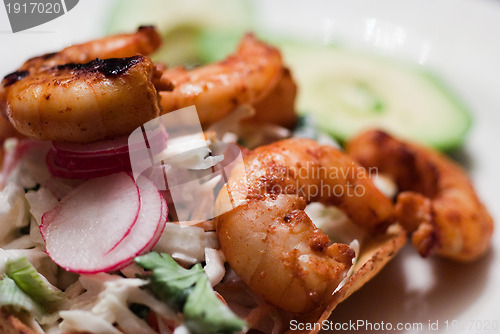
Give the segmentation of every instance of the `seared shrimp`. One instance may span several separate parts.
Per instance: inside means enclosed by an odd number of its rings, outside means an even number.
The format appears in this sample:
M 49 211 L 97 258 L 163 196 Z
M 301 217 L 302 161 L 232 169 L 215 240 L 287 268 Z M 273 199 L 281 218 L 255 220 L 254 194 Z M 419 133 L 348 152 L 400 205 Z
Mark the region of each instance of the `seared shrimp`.
M 140 55 L 128 58 L 115 58 L 102 60 L 98 59 L 84 64 L 71 64 L 60 65 L 22 77 L 7 76 L 2 82 L 4 102 L 2 108 L 18 131 L 26 135 L 44 140 L 67 141 L 85 143 L 130 134 L 135 128 L 160 115 L 160 110 L 157 91 L 152 82 L 155 75 L 154 65 L 148 58 Z
M 289 139 L 255 149 L 244 158 L 244 167 L 234 170 L 227 185 L 228 192 L 221 192 L 217 205 L 220 210 L 225 205 L 220 200 L 224 193 L 229 193 L 234 201 L 244 200 L 242 204 L 216 218 L 216 227 L 221 247 L 230 265 L 250 288 L 271 303 L 285 310 L 296 313 L 308 312 L 320 306 L 339 284 L 352 264 L 354 253 L 346 244 L 331 244 L 328 236 L 316 228 L 304 211 L 307 202 L 316 201 L 340 207 L 357 224 L 370 231 L 383 230 L 393 219 L 393 206 L 389 199 L 380 193 L 371 181 L 366 170 L 354 163 L 352 159 L 333 147 L 321 146 L 314 141 L 306 139 Z
M 102 59 L 115 58 L 122 58 L 134 56 L 138 54 L 144 55 L 148 55 L 155 51 L 161 44 L 161 38 L 153 26 L 142 26 L 135 33 L 121 34 L 115 35 L 68 47 L 56 53 L 51 53 L 30 59 L 22 65 L 18 71 L 24 71 L 35 72 L 40 70 L 54 67 L 60 65 L 71 63 L 76 63 L 81 64 L 89 62 L 98 58 Z
M 15 127 L 23 134 L 44 140 L 69 141 L 83 143 L 105 139 L 127 134 L 145 122 L 160 115 L 160 105 L 156 99 L 159 92 L 164 113 L 196 104 L 202 125 L 208 125 L 224 117 L 238 106 L 245 103 L 254 104 L 257 111 L 257 121 L 269 121 L 286 126 L 292 126 L 296 118 L 294 107 L 296 87 L 289 71 L 283 67 L 279 51 L 257 40 L 250 34 L 245 36 L 236 53 L 223 61 L 188 71 L 183 68 L 164 69 L 162 73 L 146 58 L 136 58 L 138 54 L 147 55 L 157 49 L 162 41 L 153 27 L 142 27 L 136 33 L 117 35 L 66 48 L 61 51 L 30 59 L 17 71 L 5 77 L 0 87 L 0 111 L 9 118 Z M 129 57 L 128 61 L 120 57 Z
M 0 88 L 0 110 L 7 115 L 17 130 L 23 134 L 43 140 L 68 141 L 85 143 L 128 134 L 144 123 L 160 115 L 160 109 L 157 89 L 170 87 L 155 86 L 153 82 L 159 75 L 150 59 L 136 53 L 149 53 L 159 45 L 159 37 L 153 28 L 141 28 L 137 33 L 110 37 L 66 48 L 60 52 L 30 59 L 20 69 L 4 78 Z M 97 59 L 122 56 L 132 56 L 127 58 Z
M 289 128 L 293 127 L 296 123 L 297 119 L 297 114 L 295 110 L 295 99 L 297 92 L 297 88 L 295 82 L 289 69 L 284 67 L 281 72 L 282 73 L 278 82 L 271 91 L 254 105 L 255 111 L 255 116 L 251 119 L 249 121 L 261 123 L 270 123 Z
M 351 140 L 347 146 L 347 153 L 366 167 L 377 167 L 380 173 L 385 174 L 393 178 L 402 192 L 398 195 L 396 205 L 396 214 L 401 224 L 412 233 L 412 242 L 422 256 L 428 256 L 435 252 L 444 257 L 460 261 L 472 261 L 478 259 L 488 250 L 493 229 L 493 221 L 486 208 L 479 200 L 465 171 L 445 156 L 431 149 L 398 140 L 381 131 L 368 131 Z
M 175 88 L 171 91 L 160 92 L 161 98 L 161 104 L 164 114 L 187 106 L 196 105 L 202 125 L 208 125 L 224 117 L 241 104 L 259 104 L 267 96 L 278 102 L 270 107 L 277 110 L 270 110 L 264 107 L 263 113 L 286 114 L 284 118 L 286 125 L 291 125 L 290 119 L 295 120 L 295 112 L 293 106 L 295 95 L 295 85 L 288 70 L 284 69 L 281 56 L 278 50 L 258 40 L 251 34 L 246 34 L 235 53 L 222 61 L 190 70 L 180 67 L 165 70 L 162 75 L 162 79 L 167 83 L 172 83 Z

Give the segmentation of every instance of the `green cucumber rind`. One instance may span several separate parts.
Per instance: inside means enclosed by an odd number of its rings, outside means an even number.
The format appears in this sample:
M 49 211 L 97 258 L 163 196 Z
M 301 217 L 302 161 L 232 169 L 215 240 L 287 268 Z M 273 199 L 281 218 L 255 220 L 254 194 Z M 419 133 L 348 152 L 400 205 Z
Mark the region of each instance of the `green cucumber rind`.
M 361 64 L 364 66 L 374 66 L 378 64 L 384 66 L 390 66 L 392 71 L 389 75 L 394 75 L 395 71 L 399 71 L 408 78 L 415 81 L 417 85 L 423 84 L 420 89 L 426 94 L 430 93 L 435 95 L 427 95 L 423 97 L 429 99 L 431 106 L 434 102 L 446 108 L 439 119 L 443 120 L 448 124 L 443 124 L 443 132 L 436 130 L 431 133 L 425 127 L 420 129 L 422 135 L 417 133 L 406 137 L 407 139 L 414 140 L 441 150 L 451 150 L 463 144 L 466 135 L 472 124 L 472 117 L 465 103 L 434 73 L 426 68 L 376 55 L 369 54 L 340 47 L 334 47 L 305 44 L 301 47 L 298 43 L 281 46 L 286 59 L 293 52 L 300 53 L 294 57 L 289 57 L 288 61 L 299 82 L 299 113 L 311 113 L 323 121 L 319 123 L 320 129 L 329 133 L 337 139 L 344 142 L 362 130 L 361 128 L 355 129 L 348 127 L 339 129 L 334 122 L 342 122 L 339 118 L 335 119 L 327 110 L 317 110 L 319 105 L 328 105 L 328 102 L 320 103 L 311 99 L 324 99 L 319 93 L 304 97 L 303 94 L 310 94 L 311 86 L 304 88 L 304 85 L 314 85 L 319 83 L 306 76 L 307 79 L 301 78 L 300 71 L 309 66 L 306 61 L 300 59 L 301 54 L 307 60 L 307 53 L 321 52 L 326 53 L 331 52 L 340 53 L 341 57 L 352 56 L 356 61 L 372 63 L 372 65 Z M 396 129 L 386 128 L 389 132 L 397 132 L 396 134 L 405 137 L 405 123 Z M 420 118 L 423 123 L 428 123 L 433 121 Z M 370 118 L 362 118 L 364 122 Z M 324 60 L 326 55 L 319 57 Z M 389 100 L 391 95 L 385 95 Z M 303 95 L 300 97 L 301 87 Z M 317 62 L 313 67 L 318 67 Z M 329 67 L 326 66 L 326 73 Z M 380 80 L 376 75 L 375 79 Z
M 457 113 L 461 114 L 461 118 L 463 118 L 465 123 L 461 130 L 456 134 L 455 138 L 450 138 L 450 140 L 437 143 L 429 143 L 434 147 L 443 151 L 449 151 L 462 146 L 465 141 L 467 134 L 473 125 L 473 117 L 465 101 L 460 98 L 452 89 L 449 85 L 444 82 L 437 74 L 428 70 L 421 70 L 423 76 L 427 77 L 430 83 L 435 85 L 436 91 L 439 91 L 448 98 L 449 102 L 455 105 Z

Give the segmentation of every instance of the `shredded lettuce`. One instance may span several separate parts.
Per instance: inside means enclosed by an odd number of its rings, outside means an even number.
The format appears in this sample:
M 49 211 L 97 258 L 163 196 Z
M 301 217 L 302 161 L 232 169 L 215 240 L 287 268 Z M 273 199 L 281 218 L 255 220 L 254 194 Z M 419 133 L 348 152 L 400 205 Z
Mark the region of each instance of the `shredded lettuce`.
M 333 206 L 326 206 L 318 202 L 314 202 L 307 205 L 305 209 L 306 214 L 308 215 L 316 226 L 329 236 L 330 240 L 334 242 L 338 242 L 347 244 L 356 239 L 362 242 L 365 240 L 366 232 L 362 229 L 353 223 L 345 213 L 337 207 Z
M 25 140 L 18 140 L 14 139 L 15 141 L 12 153 L 17 161 L 13 169 L 7 177 L 7 183 L 11 182 L 21 187 L 24 194 L 24 189 L 32 189 L 36 188 L 37 184 L 46 184 L 51 175 L 45 162 L 46 155 L 51 146 L 50 142 L 46 141 L 33 140 L 29 139 Z
M 123 334 L 121 332 L 105 319 L 96 315 L 91 312 L 83 310 L 73 310 L 69 311 L 61 311 L 60 314 L 63 319 L 60 325 L 60 331 L 64 333 L 69 332 L 86 332 L 98 334 Z
M 172 307 L 184 314 L 185 326 L 194 334 L 226 334 L 242 331 L 246 326 L 245 322 L 236 316 L 222 301 L 218 299 L 209 282 L 208 278 L 200 264 L 195 265 L 190 269 L 186 269 L 181 266 L 168 254 L 152 252 L 136 258 L 135 262 L 145 269 L 153 271 L 149 278 L 150 282 L 149 287 L 155 295 Z
M 5 273 L 7 269 L 7 263 L 14 260 L 22 257 L 26 257 L 31 264 L 35 267 L 40 274 L 50 282 L 54 283 L 58 281 L 58 266 L 54 263 L 43 249 L 38 247 L 27 249 L 7 249 L 7 250 L 0 248 L 0 275 Z
M 43 306 L 48 312 L 52 312 L 61 303 L 65 300 L 65 295 L 60 291 L 51 285 L 33 266 L 27 259 L 26 257 L 22 257 L 8 261 L 6 267 L 6 275 L 14 281 L 21 290 L 39 304 Z
M 182 264 L 191 265 L 201 262 L 205 260 L 205 248 L 218 248 L 218 241 L 215 232 L 205 232 L 203 228 L 192 226 L 180 226 L 179 224 L 167 223 L 164 231 L 160 239 L 153 249 L 155 251 L 170 254 L 174 259 Z
M 5 276 L 0 282 L 0 307 L 6 307 L 17 313 L 24 311 L 39 317 L 45 312 L 42 306 L 36 302 L 20 289 L 14 280 L 7 276 Z
M 37 225 L 41 225 L 41 218 L 45 212 L 49 211 L 57 205 L 58 199 L 53 195 L 51 191 L 46 188 L 41 188 L 37 191 L 28 191 L 25 195 L 26 200 L 29 204 L 30 212 L 36 221 Z
M 13 183 L 8 183 L 0 192 L 0 226 L 3 226 L 0 230 L 0 244 L 4 245 L 21 236 L 20 231 L 21 228 L 28 225 L 29 221 L 29 214 L 28 209 L 29 207 L 26 202 L 25 197 L 24 190 L 20 187 Z
M 64 320 L 60 323 L 60 329 L 62 333 L 73 332 L 86 332 L 106 334 L 119 333 L 114 324 L 125 334 L 155 334 L 154 330 L 150 328 L 143 318 L 137 315 L 131 306 L 139 304 L 155 313 L 159 319 L 167 321 L 173 320 L 177 322 L 177 314 L 164 303 L 153 296 L 149 291 L 141 288 L 150 282 L 146 280 L 134 278 L 125 278 L 115 275 L 101 273 L 94 275 L 81 275 L 78 282 L 66 290 L 69 300 L 64 305 L 65 310 L 59 312 L 60 317 Z

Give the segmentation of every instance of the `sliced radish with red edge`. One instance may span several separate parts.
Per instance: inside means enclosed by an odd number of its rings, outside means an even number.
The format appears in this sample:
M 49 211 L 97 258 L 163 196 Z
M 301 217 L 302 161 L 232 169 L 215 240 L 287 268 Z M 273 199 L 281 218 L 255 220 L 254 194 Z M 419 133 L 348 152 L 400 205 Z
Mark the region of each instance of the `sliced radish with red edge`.
M 124 267 L 132 263 L 135 257 L 151 250 L 158 241 L 166 225 L 168 210 L 166 203 L 154 184 L 146 178 L 139 178 L 138 185 L 141 196 L 141 210 L 137 221 L 130 232 L 115 249 L 105 255 L 101 261 L 101 267 L 105 267 L 104 271 L 113 271 Z
M 142 143 L 137 143 L 139 144 L 129 146 L 129 136 L 122 136 L 122 137 L 85 144 L 60 142 L 52 142 L 53 149 L 56 155 L 73 157 L 78 156 L 94 156 L 94 157 L 106 155 L 111 155 L 127 153 L 138 149 L 142 149 Z M 159 146 L 166 146 L 168 136 L 164 128 L 158 128 L 158 131 L 151 131 L 153 137 L 148 140 L 158 141 Z
M 128 136 L 123 136 L 118 138 L 110 140 L 105 140 L 92 143 L 84 144 L 75 143 L 57 142 L 52 142 L 52 145 L 55 152 L 60 155 L 77 156 L 87 155 L 88 156 L 96 156 L 109 155 L 123 153 L 128 153 Z
M 129 196 L 123 196 L 124 190 L 119 187 L 116 181 L 124 182 L 123 175 L 130 178 L 126 172 L 88 181 L 64 198 L 57 207 L 44 215 L 41 229 L 46 238 L 46 250 L 52 260 L 62 267 L 72 272 L 91 274 L 106 271 L 116 270 L 130 264 L 134 257 L 151 249 L 158 240 L 165 227 L 168 211 L 165 201 L 153 183 L 145 178 L 141 178 L 137 185 L 133 184 L 139 192 L 138 204 L 134 202 Z M 139 206 L 140 210 L 136 216 L 127 208 L 134 205 Z M 113 203 L 108 202 L 109 195 L 103 196 L 102 193 L 107 193 L 104 189 L 108 189 L 109 193 L 114 193 Z M 109 238 L 115 234 L 122 234 L 125 229 L 129 229 L 123 238 Z M 74 192 L 82 192 L 82 187 L 88 185 L 83 194 L 75 200 Z M 134 218 L 134 222 L 130 224 L 130 217 Z M 91 216 L 85 213 L 92 212 Z
M 124 153 L 112 155 L 93 157 L 75 157 L 60 155 L 53 153 L 53 159 L 55 164 L 70 170 L 76 169 L 77 170 L 88 170 L 107 169 L 115 167 L 122 167 L 128 170 L 131 170 L 130 158 L 128 153 Z
M 130 164 L 126 165 L 120 165 L 120 164 L 107 168 L 101 168 L 95 169 L 91 166 L 87 169 L 77 169 L 69 168 L 56 164 L 54 160 L 54 153 L 52 150 L 47 153 L 46 161 L 48 168 L 52 176 L 71 179 L 87 179 L 101 177 L 106 176 L 117 173 L 123 171 L 130 171 L 131 169 Z
M 56 207 L 43 215 L 40 230 L 42 235 L 46 241 L 46 250 L 50 257 L 63 268 L 72 268 L 79 270 L 92 266 L 97 256 L 101 256 L 108 252 L 121 242 L 129 233 L 136 222 L 140 211 L 140 197 L 138 188 L 131 176 L 126 173 L 118 173 L 107 177 L 92 179 L 76 188 L 63 198 Z
M 129 137 L 125 136 L 111 140 L 106 140 L 88 144 L 53 142 L 51 149 L 47 155 L 46 161 L 50 171 L 53 176 L 66 178 L 79 179 L 92 178 L 105 176 L 122 171 L 131 171 L 132 169 L 130 158 L 130 153 L 145 150 L 156 151 L 166 149 L 168 135 L 163 127 L 158 127 L 153 130 L 148 132 L 148 138 L 147 142 L 150 148 L 147 148 L 145 140 L 143 136 L 136 138 L 138 142 L 130 142 Z M 151 152 L 154 154 L 160 153 L 158 152 Z

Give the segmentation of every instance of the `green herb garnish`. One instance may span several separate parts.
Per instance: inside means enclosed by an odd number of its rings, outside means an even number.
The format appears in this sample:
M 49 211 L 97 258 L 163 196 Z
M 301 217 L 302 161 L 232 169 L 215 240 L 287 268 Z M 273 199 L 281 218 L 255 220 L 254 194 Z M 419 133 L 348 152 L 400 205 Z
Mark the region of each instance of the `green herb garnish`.
M 241 331 L 246 327 L 245 322 L 236 316 L 215 294 L 201 265 L 198 264 L 187 270 L 181 266 L 167 254 L 153 252 L 136 258 L 135 262 L 145 269 L 152 271 L 152 275 L 148 276 L 150 283 L 148 287 L 156 296 L 175 309 L 183 313 L 186 327 L 194 334 L 229 334 Z

